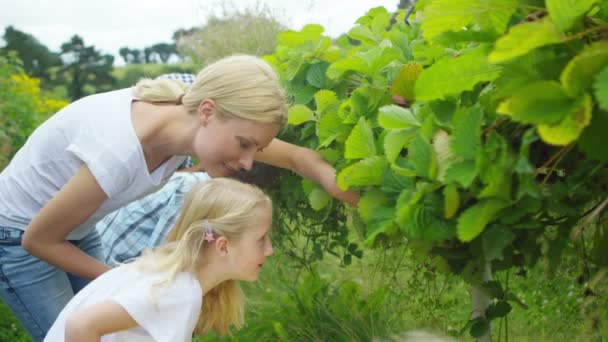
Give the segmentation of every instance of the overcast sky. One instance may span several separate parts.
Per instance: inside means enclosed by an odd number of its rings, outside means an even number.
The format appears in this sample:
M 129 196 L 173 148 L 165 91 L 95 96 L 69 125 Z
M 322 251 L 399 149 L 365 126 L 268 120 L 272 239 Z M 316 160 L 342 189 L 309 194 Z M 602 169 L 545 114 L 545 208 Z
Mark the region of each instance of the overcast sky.
M 104 53 L 110 53 L 116 56 L 115 64 L 122 64 L 122 59 L 118 58 L 118 49 L 124 46 L 141 49 L 159 42 L 172 42 L 172 34 L 178 29 L 202 25 L 210 13 L 227 3 L 229 6 L 250 7 L 258 5 L 267 5 L 275 15 L 290 28 L 297 29 L 308 23 L 318 23 L 323 25 L 329 35 L 336 36 L 352 27 L 354 21 L 372 7 L 383 6 L 393 12 L 396 8 L 398 0 L 241 0 L 237 1 L 225 0 L 51 0 L 0 0 L 0 22 L 1 36 L 6 26 L 12 25 L 17 29 L 31 34 L 53 51 L 59 51 L 61 44 L 69 40 L 72 35 L 77 34 L 82 37 L 87 45 L 93 45 Z M 5 44 L 0 38 L 0 46 Z

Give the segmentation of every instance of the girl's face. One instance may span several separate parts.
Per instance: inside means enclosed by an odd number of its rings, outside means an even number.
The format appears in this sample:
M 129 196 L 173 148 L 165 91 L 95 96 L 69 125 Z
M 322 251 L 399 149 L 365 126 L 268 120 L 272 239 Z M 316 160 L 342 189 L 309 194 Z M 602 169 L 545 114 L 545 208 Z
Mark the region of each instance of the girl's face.
M 231 252 L 231 263 L 235 275 L 235 279 L 246 281 L 253 281 L 257 280 L 260 272 L 268 256 L 272 255 L 273 251 L 272 244 L 269 235 L 269 231 L 272 224 L 272 210 L 269 205 L 256 209 L 256 219 L 251 222 L 252 227 L 245 232 L 242 236 L 229 247 Z
M 266 147 L 277 134 L 280 128 L 278 125 L 270 123 L 260 123 L 243 119 L 219 119 L 213 108 L 206 112 L 202 110 L 200 116 L 201 124 L 194 139 L 193 148 L 195 155 L 199 158 L 201 166 L 211 177 L 226 177 L 242 169 L 251 170 L 255 153 Z

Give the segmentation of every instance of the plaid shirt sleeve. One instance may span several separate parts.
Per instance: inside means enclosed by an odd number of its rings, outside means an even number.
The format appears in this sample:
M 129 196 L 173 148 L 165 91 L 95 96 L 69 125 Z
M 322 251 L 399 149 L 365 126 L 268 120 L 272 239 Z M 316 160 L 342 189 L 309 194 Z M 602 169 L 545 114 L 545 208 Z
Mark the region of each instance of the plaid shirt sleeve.
M 185 194 L 196 184 L 209 178 L 208 174 L 199 172 L 194 173 L 184 172 L 179 172 L 174 174 L 168 182 L 160 190 L 115 211 L 103 218 L 96 226 L 101 238 L 105 263 L 109 265 L 115 265 L 123 263 L 140 255 L 143 250 L 157 246 L 161 243 L 170 230 L 176 219 Z
M 168 74 L 164 74 L 160 76 L 157 77 L 157 79 L 167 79 L 178 80 L 190 85 L 194 82 L 196 76 L 192 74 L 182 73 L 172 73 Z

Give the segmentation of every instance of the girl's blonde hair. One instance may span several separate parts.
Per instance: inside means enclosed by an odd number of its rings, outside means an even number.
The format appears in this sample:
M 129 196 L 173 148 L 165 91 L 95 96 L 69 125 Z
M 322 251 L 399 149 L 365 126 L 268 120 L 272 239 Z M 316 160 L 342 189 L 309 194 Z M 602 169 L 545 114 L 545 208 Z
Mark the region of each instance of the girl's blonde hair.
M 259 210 L 273 210 L 270 198 L 255 186 L 226 178 L 217 178 L 197 184 L 186 196 L 178 218 L 164 245 L 150 251 L 145 251 L 143 255 L 133 263 L 141 269 L 154 272 L 160 271 L 168 273 L 164 281 L 172 281 L 179 272 L 197 272 L 205 261 L 201 257 L 208 244 L 204 239 L 206 223 L 210 224 L 215 234 L 223 235 L 230 241 L 237 241 L 247 228 L 251 228 L 258 220 Z M 244 295 L 237 280 L 229 280 L 219 284 L 205 294 L 201 311 L 195 331 L 196 334 L 204 335 L 213 330 L 221 337 L 229 332 L 232 325 L 239 329 L 244 322 Z
M 221 118 L 237 118 L 249 120 L 261 123 L 272 123 L 284 126 L 287 121 L 287 105 L 284 92 L 279 83 L 277 75 L 269 64 L 257 57 L 248 55 L 235 55 L 217 61 L 207 66 L 200 71 L 190 87 L 181 81 L 165 79 L 142 79 L 134 87 L 134 96 L 147 102 L 182 104 L 191 113 L 195 113 L 202 99 L 210 99 L 215 102 L 217 114 Z

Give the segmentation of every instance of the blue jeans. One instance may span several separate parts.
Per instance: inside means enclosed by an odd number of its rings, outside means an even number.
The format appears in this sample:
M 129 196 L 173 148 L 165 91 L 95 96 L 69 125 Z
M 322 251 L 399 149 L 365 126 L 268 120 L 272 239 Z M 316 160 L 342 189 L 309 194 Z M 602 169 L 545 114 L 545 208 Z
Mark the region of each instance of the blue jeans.
M 6 303 L 34 341 L 42 341 L 48 331 L 63 308 L 78 291 L 88 284 L 89 280 L 71 275 L 52 265 L 29 254 L 21 245 L 21 239 L 23 231 L 13 228 L 0 227 L 0 297 Z M 102 259 L 101 241 L 97 231 L 93 231 L 83 239 L 71 242 L 83 251 L 99 260 Z

